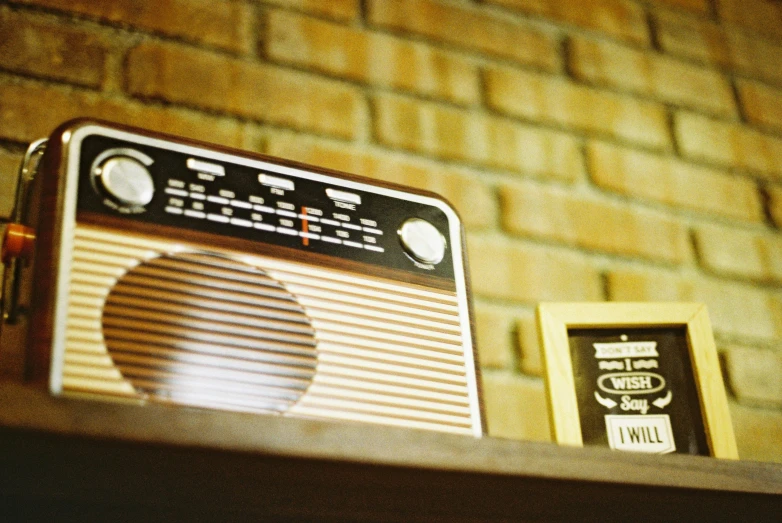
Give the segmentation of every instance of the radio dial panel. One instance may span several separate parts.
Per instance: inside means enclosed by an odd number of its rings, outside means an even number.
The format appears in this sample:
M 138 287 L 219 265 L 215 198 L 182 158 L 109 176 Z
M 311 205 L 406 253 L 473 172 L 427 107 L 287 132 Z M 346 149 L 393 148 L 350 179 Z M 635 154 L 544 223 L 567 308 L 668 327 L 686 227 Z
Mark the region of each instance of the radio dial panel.
M 81 149 L 82 178 L 95 190 L 79 192 L 78 206 L 80 210 L 105 214 L 120 214 L 139 221 L 234 237 L 371 264 L 375 266 L 454 279 L 453 261 L 448 255 L 449 219 L 438 206 L 414 201 L 406 197 L 396 197 L 360 184 L 349 184 L 337 177 L 273 164 L 179 149 L 132 142 L 108 136 L 95 135 L 84 138 Z

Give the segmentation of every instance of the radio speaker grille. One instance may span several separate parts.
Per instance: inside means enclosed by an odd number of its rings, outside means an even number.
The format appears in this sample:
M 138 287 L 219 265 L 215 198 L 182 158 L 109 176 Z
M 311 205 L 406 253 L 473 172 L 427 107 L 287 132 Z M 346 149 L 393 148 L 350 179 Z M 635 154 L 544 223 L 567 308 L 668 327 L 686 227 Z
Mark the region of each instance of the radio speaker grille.
M 370 422 L 472 434 L 473 424 L 457 303 L 454 293 L 268 257 L 246 255 L 165 241 L 79 224 L 75 232 L 62 378 L 63 391 L 222 409 Z

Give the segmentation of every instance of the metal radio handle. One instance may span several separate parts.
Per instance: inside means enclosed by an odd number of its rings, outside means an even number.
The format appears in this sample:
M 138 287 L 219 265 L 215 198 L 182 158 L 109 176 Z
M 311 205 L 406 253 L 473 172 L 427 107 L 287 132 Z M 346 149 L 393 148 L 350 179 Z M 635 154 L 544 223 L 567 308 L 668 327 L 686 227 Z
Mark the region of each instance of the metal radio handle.
M 20 283 L 23 269 L 28 265 L 32 257 L 34 247 L 35 233 L 30 222 L 30 192 L 47 140 L 41 139 L 30 144 L 21 163 L 17 179 L 17 187 L 14 206 L 12 212 L 11 221 L 6 228 L 2 241 L 2 262 L 5 266 L 0 297 L 0 303 L 2 314 L 0 321 L 0 337 L 2 334 L 2 328 L 5 323 L 12 324 L 16 322 L 19 314 Z

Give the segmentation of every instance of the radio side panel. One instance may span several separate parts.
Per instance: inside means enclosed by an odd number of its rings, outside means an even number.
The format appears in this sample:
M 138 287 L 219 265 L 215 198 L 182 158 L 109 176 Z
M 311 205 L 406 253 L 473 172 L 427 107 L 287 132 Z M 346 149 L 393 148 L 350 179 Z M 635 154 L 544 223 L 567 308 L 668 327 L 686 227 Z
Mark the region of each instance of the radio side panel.
M 45 152 L 33 181 L 30 212 L 32 218 L 30 224 L 36 231 L 35 253 L 33 258 L 30 324 L 28 338 L 28 356 L 25 372 L 28 378 L 34 381 L 48 380 L 51 362 L 52 348 L 55 339 L 54 330 L 56 305 L 61 298 L 58 294 L 59 278 L 58 268 L 61 261 L 61 249 L 64 206 L 66 206 L 66 162 L 67 152 L 62 141 L 62 136 L 58 129 L 47 142 Z

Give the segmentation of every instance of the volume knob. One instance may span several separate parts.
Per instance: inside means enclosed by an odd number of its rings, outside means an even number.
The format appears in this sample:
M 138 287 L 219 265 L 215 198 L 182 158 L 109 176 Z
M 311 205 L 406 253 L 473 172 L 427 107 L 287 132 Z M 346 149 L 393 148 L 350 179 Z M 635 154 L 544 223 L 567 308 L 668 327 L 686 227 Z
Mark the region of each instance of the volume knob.
M 446 240 L 436 227 L 429 222 L 419 218 L 410 218 L 403 223 L 398 232 L 401 243 L 404 249 L 411 257 L 420 262 L 431 264 L 436 264 L 442 261 L 445 254 L 446 244 Z
M 147 205 L 152 199 L 155 190 L 153 178 L 146 166 L 136 159 L 126 156 L 115 156 L 108 159 L 97 167 L 94 174 L 96 183 L 104 193 L 122 207 L 141 207 Z

